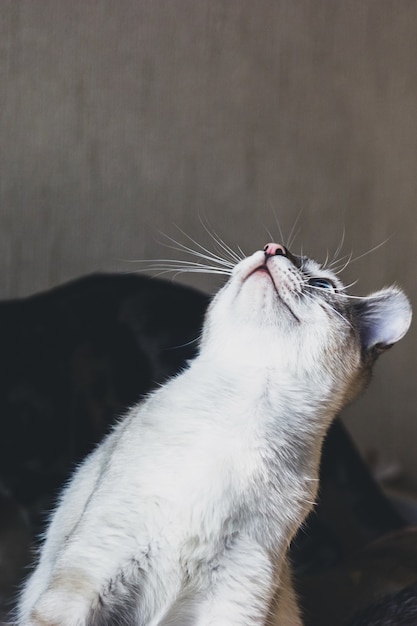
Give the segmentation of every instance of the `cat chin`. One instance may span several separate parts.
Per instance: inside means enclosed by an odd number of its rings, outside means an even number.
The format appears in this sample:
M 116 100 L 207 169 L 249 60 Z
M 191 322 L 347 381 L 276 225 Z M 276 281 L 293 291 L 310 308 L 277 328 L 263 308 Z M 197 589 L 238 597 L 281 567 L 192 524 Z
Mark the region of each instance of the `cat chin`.
M 200 346 L 200 354 L 207 350 L 212 354 L 218 353 L 223 360 L 229 355 L 231 361 L 253 364 L 276 366 L 278 357 L 282 366 L 299 369 L 313 361 L 319 363 L 323 349 L 327 350 L 329 359 L 349 341 L 352 343 L 348 326 L 343 319 L 336 316 L 330 319 L 327 310 L 318 304 L 306 299 L 294 299 L 289 292 L 282 297 L 277 294 L 270 278 L 262 276 L 251 276 L 237 291 L 232 279 L 213 303 L 207 317 Z
M 295 312 L 296 304 L 291 296 L 290 289 L 282 289 L 280 294 L 278 294 L 271 277 L 263 273 L 256 272 L 248 277 L 244 282 L 239 281 L 232 278 L 213 301 L 207 315 L 204 331 L 202 346 L 207 343 L 207 336 L 214 341 L 216 336 L 222 337 L 222 341 L 237 334 L 240 342 L 248 343 L 247 338 L 254 336 L 261 342 L 263 335 L 268 346 L 271 342 L 271 330 L 275 339 L 281 334 L 289 332 L 293 326 L 298 324 L 299 320 Z

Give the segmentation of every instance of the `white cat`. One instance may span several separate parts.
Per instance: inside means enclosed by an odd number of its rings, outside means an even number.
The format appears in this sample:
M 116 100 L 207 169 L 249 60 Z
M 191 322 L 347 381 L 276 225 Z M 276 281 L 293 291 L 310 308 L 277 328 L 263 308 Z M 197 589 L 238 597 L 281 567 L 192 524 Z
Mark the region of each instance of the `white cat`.
M 350 298 L 335 275 L 308 258 L 294 256 L 277 243 L 269 245 L 238 263 L 209 308 L 204 326 L 199 353 L 186 370 L 134 407 L 97 449 L 82 464 L 63 493 L 46 534 L 38 565 L 23 589 L 18 610 L 18 624 L 26 626 L 138 625 L 249 626 L 261 625 L 298 626 L 302 623 L 286 559 L 287 547 L 313 505 L 316 496 L 319 461 L 323 439 L 334 415 L 364 387 L 376 356 L 407 333 L 412 313 L 406 296 L 397 288 L 385 289 L 366 298 Z

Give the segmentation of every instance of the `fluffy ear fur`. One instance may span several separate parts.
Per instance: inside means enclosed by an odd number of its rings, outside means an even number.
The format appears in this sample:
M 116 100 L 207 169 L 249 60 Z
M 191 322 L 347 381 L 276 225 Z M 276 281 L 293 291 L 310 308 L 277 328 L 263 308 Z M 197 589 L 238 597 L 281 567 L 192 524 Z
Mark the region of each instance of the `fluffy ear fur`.
M 386 349 L 398 341 L 405 335 L 409 328 L 411 322 L 412 314 L 411 306 L 403 291 L 396 287 L 390 287 L 377 292 L 362 300 L 355 306 L 358 317 L 358 324 L 362 343 L 364 350 L 368 351 L 377 348 L 380 350 Z

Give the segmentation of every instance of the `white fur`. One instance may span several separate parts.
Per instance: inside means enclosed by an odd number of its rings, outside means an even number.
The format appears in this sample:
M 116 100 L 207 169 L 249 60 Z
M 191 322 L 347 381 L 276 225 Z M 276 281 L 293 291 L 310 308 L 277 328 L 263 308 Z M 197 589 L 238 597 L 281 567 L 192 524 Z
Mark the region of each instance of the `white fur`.
M 269 273 L 253 271 L 265 264 L 261 250 L 237 265 L 230 280 L 214 299 L 206 319 L 200 353 L 187 369 L 134 408 L 81 466 L 64 492 L 49 526 L 36 569 L 27 582 L 20 598 L 18 623 L 22 626 L 81 626 L 85 624 L 109 624 L 221 626 L 260 626 L 267 622 L 279 626 L 302 626 L 285 556 L 291 540 L 311 508 L 316 495 L 319 458 L 323 437 L 335 413 L 344 405 L 362 372 L 360 334 L 318 294 L 305 294 L 307 275 L 282 256 L 267 259 Z M 306 261 L 309 274 L 329 276 L 312 261 Z M 123 622 L 118 610 L 127 614 Z

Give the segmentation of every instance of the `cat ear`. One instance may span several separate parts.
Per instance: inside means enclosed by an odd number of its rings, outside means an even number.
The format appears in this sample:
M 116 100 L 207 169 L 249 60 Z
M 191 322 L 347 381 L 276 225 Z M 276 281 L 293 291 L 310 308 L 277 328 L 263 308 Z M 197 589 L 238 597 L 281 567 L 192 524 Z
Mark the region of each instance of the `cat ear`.
M 402 338 L 408 330 L 411 322 L 412 314 L 411 306 L 407 297 L 400 288 L 390 287 L 370 295 L 359 302 L 356 306 L 358 316 L 359 330 L 363 347 L 367 351 L 377 348 L 379 350 L 383 350 L 388 348 Z

